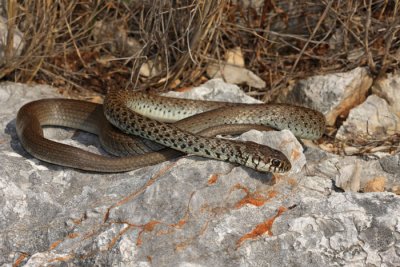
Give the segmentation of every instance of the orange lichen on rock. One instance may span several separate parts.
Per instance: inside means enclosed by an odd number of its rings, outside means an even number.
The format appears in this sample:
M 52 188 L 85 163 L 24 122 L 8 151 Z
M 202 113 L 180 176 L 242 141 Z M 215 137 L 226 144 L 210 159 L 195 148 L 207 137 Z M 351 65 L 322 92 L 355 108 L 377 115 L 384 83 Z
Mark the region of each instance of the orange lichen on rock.
M 235 208 L 239 208 L 243 206 L 243 205 L 250 204 L 258 207 L 264 205 L 264 204 L 266 201 L 265 197 L 263 195 L 259 194 L 248 194 L 238 202 L 236 203 Z
M 287 181 L 288 184 L 293 187 L 296 186 L 297 186 L 298 183 L 296 179 L 290 178 L 288 178 Z
M 117 241 L 120 240 L 121 236 L 125 234 L 127 231 L 133 227 L 135 226 L 132 225 L 128 225 L 128 226 L 122 229 L 117 235 L 112 238 L 108 245 L 108 248 L 109 250 L 113 248 Z
M 62 241 L 60 240 L 58 240 L 54 242 L 50 245 L 49 249 L 52 250 L 56 248 Z
M 48 262 L 66 262 L 73 259 L 75 257 L 72 255 L 68 255 L 63 257 L 58 257 L 48 260 Z
M 30 255 L 26 253 L 22 253 L 16 260 L 13 264 L 12 266 L 15 267 L 20 266 L 25 259 Z
M 150 221 L 142 226 L 142 231 L 139 232 L 136 244 L 139 246 L 142 244 L 142 236 L 143 232 L 150 232 L 154 230 L 155 226 L 161 223 L 162 222 L 156 221 Z
M 272 198 L 276 196 L 278 192 L 274 191 L 268 191 L 267 196 L 261 193 L 255 192 L 254 193 L 250 192 L 247 188 L 239 184 L 238 184 L 233 188 L 238 189 L 239 189 L 245 192 L 246 196 L 236 203 L 235 208 L 240 208 L 245 205 L 248 204 L 259 207 L 263 205 Z
M 143 226 L 143 231 L 149 232 L 153 230 L 156 225 L 160 224 L 160 222 L 158 221 L 151 221 L 147 223 Z
M 250 232 L 241 237 L 237 242 L 237 246 L 240 246 L 245 240 L 250 239 L 254 239 L 266 233 L 270 236 L 272 236 L 271 228 L 276 218 L 282 214 L 283 212 L 287 211 L 287 207 L 280 207 L 278 210 L 277 214 L 271 218 L 259 224 Z
M 297 149 L 293 149 L 291 155 L 291 159 L 295 161 L 299 159 L 299 157 L 303 154 Z
M 385 191 L 386 178 L 383 176 L 378 176 L 367 182 L 365 186 L 363 191 L 366 192 L 381 192 Z
M 216 183 L 216 180 L 217 182 L 219 176 L 217 175 L 219 174 L 212 174 L 208 180 L 208 184 L 210 185 Z
M 68 233 L 68 238 L 72 238 L 70 239 L 75 238 L 80 235 L 77 233 L 70 233 L 69 235 Z
M 180 228 L 179 229 L 183 227 L 183 225 L 185 225 L 187 221 L 186 218 L 184 219 L 182 219 L 175 224 L 171 224 L 172 227 Z

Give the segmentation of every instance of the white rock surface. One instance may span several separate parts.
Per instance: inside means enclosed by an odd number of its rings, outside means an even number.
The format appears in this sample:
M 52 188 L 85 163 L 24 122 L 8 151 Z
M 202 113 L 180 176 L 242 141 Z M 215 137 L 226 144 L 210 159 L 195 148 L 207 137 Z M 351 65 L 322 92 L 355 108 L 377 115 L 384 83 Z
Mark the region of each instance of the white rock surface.
M 207 75 L 212 78 L 223 78 L 226 82 L 234 84 L 245 84 L 251 87 L 258 88 L 264 88 L 266 85 L 265 81 L 263 80 L 252 71 L 244 67 L 230 64 L 224 62 L 216 63 L 210 63 L 207 67 Z
M 182 98 L 207 100 L 214 101 L 237 102 L 254 104 L 252 103 L 263 103 L 256 99 L 245 94 L 246 93 L 237 86 L 237 85 L 226 83 L 221 79 L 212 79 L 205 83 L 188 91 L 182 92 L 177 92 L 173 91 L 163 94 L 166 96 Z
M 400 119 L 400 74 L 389 74 L 388 77 L 383 78 L 375 82 L 372 88 L 372 91 L 379 96 L 387 101 L 390 107 L 392 112 L 394 112 Z
M 287 97 L 288 101 L 297 105 L 301 104 L 318 110 L 325 114 L 328 125 L 334 125 L 338 116 L 346 116 L 350 109 L 360 104 L 365 100 L 367 91 L 372 84 L 372 79 L 366 68 L 360 67 L 345 73 L 330 74 L 314 76 L 304 80 L 300 80 L 289 93 Z
M 191 156 L 122 174 L 101 174 L 82 172 L 33 160 L 22 148 L 15 134 L 15 116 L 18 109 L 24 102 L 56 95 L 46 87 L 2 83 L 0 87 L 0 124 L 3 130 L 0 135 L 0 267 L 15 264 L 30 266 L 224 266 L 323 266 L 337 265 L 356 266 L 400 266 L 400 257 L 397 249 L 400 243 L 400 198 L 393 193 L 360 193 L 335 191 L 332 179 L 340 175 L 349 157 L 334 156 L 314 148 L 306 149 L 307 164 L 300 173 L 272 176 L 223 162 Z M 354 162 L 360 164 L 363 173 L 384 176 L 394 183 L 399 182 L 398 162 L 397 158 L 365 161 L 356 157 L 349 158 Z M 259 134 L 247 133 L 253 137 Z
M 365 102 L 351 110 L 347 119 L 343 123 L 336 134 L 336 138 L 340 140 L 349 140 L 359 138 L 365 140 L 379 140 L 394 134 L 400 132 L 400 118 L 390 110 L 389 106 L 385 100 L 375 95 L 370 95 Z

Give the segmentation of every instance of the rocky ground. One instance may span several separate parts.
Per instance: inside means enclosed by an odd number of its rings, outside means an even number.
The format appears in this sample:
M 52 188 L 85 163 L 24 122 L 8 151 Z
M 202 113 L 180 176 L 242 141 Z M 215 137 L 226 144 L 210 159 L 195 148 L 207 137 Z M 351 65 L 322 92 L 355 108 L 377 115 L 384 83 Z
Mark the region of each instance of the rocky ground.
M 359 68 L 347 73 L 314 77 L 300 82 L 285 97 L 288 101 L 305 104 L 326 114 L 328 125 L 333 126 L 338 117 L 349 111 L 349 115 L 336 134 L 336 139 L 347 144 L 339 151 L 333 142 L 327 141 L 317 144 L 305 142 L 305 151 L 289 131 L 263 133 L 251 131 L 240 137 L 284 149 L 295 167 L 290 173 L 282 175 L 262 174 L 247 168 L 223 162 L 190 156 L 122 174 L 101 174 L 84 172 L 45 163 L 31 157 L 21 146 L 15 132 L 15 119 L 17 111 L 23 104 L 36 99 L 59 96 L 55 89 L 42 85 L 32 86 L 9 83 L 0 83 L 0 127 L 5 130 L 0 133 L 0 230 L 0 266 L 66 266 L 96 265 L 141 266 L 326 266 L 338 265 L 365 266 L 400 266 L 400 197 L 400 154 L 393 139 L 400 131 L 399 114 L 399 76 L 391 76 L 373 85 L 373 94 L 366 98 L 366 91 L 371 89 L 372 79 L 365 69 Z M 185 96 L 216 100 L 249 101 L 237 87 L 218 80 L 211 80 L 202 87 L 181 94 Z M 96 151 L 99 145 L 94 135 L 52 128 L 46 130 L 46 137 Z M 365 146 L 358 145 L 356 138 L 361 136 L 375 146 L 368 154 L 359 156 Z

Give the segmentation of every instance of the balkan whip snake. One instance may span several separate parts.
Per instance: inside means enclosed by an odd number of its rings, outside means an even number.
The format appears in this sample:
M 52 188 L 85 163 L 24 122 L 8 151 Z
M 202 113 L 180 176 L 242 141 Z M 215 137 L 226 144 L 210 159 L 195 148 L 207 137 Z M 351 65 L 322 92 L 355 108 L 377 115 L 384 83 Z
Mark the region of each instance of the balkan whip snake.
M 47 99 L 31 102 L 23 106 L 18 113 L 16 123 L 17 134 L 23 146 L 30 154 L 43 161 L 84 170 L 102 172 L 119 172 L 131 170 L 158 163 L 180 155 L 178 151 L 241 164 L 260 171 L 269 172 L 287 172 L 291 166 L 287 158 L 279 151 L 251 142 L 242 142 L 209 137 L 216 134 L 242 132 L 251 128 L 271 127 L 275 129 L 290 129 L 298 138 L 318 139 L 325 131 L 325 118 L 319 111 L 297 106 L 280 104 L 239 104 L 171 98 L 125 90 L 110 90 L 103 105 L 77 100 L 57 99 Z M 121 157 L 108 157 L 91 153 L 78 148 L 58 143 L 44 138 L 42 129 L 43 125 L 53 125 L 80 129 L 98 135 L 104 148 L 113 154 L 124 155 Z M 116 130 L 109 122 L 126 133 L 139 136 L 171 148 L 139 155 L 132 155 L 139 151 L 146 152 L 147 148 L 143 143 L 137 144 L 134 137 L 128 136 Z

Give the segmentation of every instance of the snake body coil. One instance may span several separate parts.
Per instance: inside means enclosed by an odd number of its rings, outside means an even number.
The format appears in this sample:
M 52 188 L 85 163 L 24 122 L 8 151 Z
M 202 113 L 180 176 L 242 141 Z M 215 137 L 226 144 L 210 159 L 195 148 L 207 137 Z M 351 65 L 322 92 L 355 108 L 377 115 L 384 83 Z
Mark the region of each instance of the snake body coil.
M 245 104 L 177 99 L 121 90 L 109 92 L 104 102 L 104 106 L 77 100 L 53 99 L 35 101 L 27 104 L 19 110 L 16 123 L 17 133 L 22 144 L 29 153 L 42 160 L 61 165 L 86 170 L 102 172 L 118 172 L 131 170 L 163 161 L 181 154 L 174 150 L 237 163 L 260 171 L 285 172 L 290 169 L 290 163 L 281 152 L 252 142 L 241 142 L 208 137 L 223 132 L 235 132 L 235 127 L 241 124 L 261 125 L 279 129 L 289 129 L 299 138 L 314 139 L 319 138 L 323 133 L 325 126 L 324 116 L 319 112 L 302 107 L 287 105 Z M 76 148 L 51 141 L 43 137 L 42 125 L 55 125 L 81 129 L 99 135 L 107 151 L 126 156 L 117 158 L 101 156 Z M 105 115 L 110 122 L 124 132 L 142 137 L 172 148 L 137 156 L 131 156 L 133 146 L 137 152 L 147 152 L 147 145 L 139 145 L 129 137 L 115 130 L 104 118 L 103 109 Z M 181 120 L 172 124 L 158 121 L 160 119 L 169 122 Z

